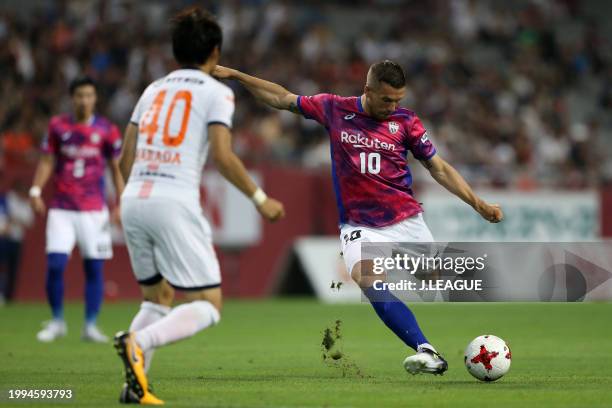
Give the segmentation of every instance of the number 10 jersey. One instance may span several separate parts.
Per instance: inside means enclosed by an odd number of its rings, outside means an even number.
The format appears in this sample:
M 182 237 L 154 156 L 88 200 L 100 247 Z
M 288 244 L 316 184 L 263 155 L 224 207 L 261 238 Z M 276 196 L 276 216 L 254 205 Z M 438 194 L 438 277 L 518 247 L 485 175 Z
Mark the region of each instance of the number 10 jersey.
M 352 225 L 376 227 L 385 227 L 421 213 L 422 209 L 418 201 L 413 197 L 411 172 L 408 166 L 408 155 L 409 151 L 418 160 L 429 160 L 436 154 L 436 150 L 428 138 L 427 133 L 420 120 L 414 112 L 404 108 L 399 108 L 384 120 L 376 120 L 365 112 L 359 97 L 343 97 L 331 94 L 319 94 L 312 96 L 299 96 L 297 101 L 299 110 L 306 118 L 315 120 L 325 126 L 329 134 L 332 163 L 332 174 L 341 227 L 346 224 Z

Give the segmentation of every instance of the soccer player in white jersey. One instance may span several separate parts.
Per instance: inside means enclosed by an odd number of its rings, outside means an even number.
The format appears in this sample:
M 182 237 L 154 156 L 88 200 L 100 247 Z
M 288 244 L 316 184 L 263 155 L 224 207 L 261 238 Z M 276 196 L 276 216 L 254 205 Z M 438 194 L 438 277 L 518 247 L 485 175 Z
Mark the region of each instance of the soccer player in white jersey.
M 433 237 L 423 219 L 421 204 L 413 197 L 411 173 L 408 166 L 409 153 L 426 167 L 437 182 L 471 206 L 484 218 L 490 222 L 500 222 L 503 217 L 501 207 L 487 203 L 476 195 L 455 169 L 438 155 L 421 121 L 414 112 L 399 106 L 406 92 L 406 82 L 404 72 L 398 64 L 387 60 L 372 65 L 369 69 L 363 95 L 347 97 L 325 93 L 312 96 L 297 96 L 279 85 L 218 65 L 213 73 L 217 77 L 237 80 L 261 101 L 274 108 L 289 110 L 324 125 L 330 136 L 333 181 L 340 220 L 340 237 L 345 264 L 353 279 L 358 283 L 379 317 L 392 332 L 417 353 L 406 358 L 403 365 L 411 373 L 442 374 L 448 369 L 447 363 L 426 338 L 409 308 L 387 289 L 376 290 L 372 284 L 382 276 L 372 274 L 372 258 L 361 252 L 361 242 L 433 242 Z
M 213 248 L 210 226 L 202 215 L 199 195 L 202 171 L 209 149 L 221 174 L 252 200 L 262 216 L 273 222 L 284 216 L 282 203 L 268 197 L 251 179 L 241 161 L 231 150 L 231 129 L 234 109 L 234 95 L 230 88 L 210 76 L 219 59 L 222 40 L 221 29 L 211 15 L 196 6 L 179 13 L 172 21 L 172 42 L 174 56 L 181 68 L 154 82 L 145 90 L 135 108 L 124 138 L 124 146 L 120 160 L 121 172 L 128 181 L 121 199 L 122 220 L 133 271 L 141 287 L 144 300 L 128 331 L 115 336 L 115 346 L 125 366 L 126 382 L 119 401 L 127 403 L 158 404 L 164 403 L 150 392 L 146 375 L 154 349 L 192 336 L 198 332 L 219 322 L 222 303 L 221 280 L 218 262 Z M 182 290 L 188 302 L 171 309 L 174 290 Z

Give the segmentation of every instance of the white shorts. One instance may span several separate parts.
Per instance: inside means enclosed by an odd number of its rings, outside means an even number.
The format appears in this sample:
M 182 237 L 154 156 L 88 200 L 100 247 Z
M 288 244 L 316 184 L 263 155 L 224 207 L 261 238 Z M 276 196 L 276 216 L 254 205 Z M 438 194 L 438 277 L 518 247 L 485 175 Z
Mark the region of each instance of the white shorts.
M 420 213 L 412 217 L 403 220 L 399 222 L 385 227 L 377 228 L 362 226 L 358 226 L 346 224 L 342 226 L 340 236 L 343 258 L 348 272 L 351 272 L 355 264 L 364 259 L 370 259 L 373 257 L 366 254 L 362 255 L 361 244 L 365 242 L 395 243 L 410 242 L 434 242 L 433 236 L 424 221 L 422 214 Z M 388 254 L 381 254 L 384 256 L 391 256 Z
M 71 254 L 77 242 L 82 257 L 88 259 L 112 259 L 112 245 L 109 215 L 107 208 L 97 211 L 77 211 L 52 208 L 48 213 L 46 228 L 46 253 L 54 253 Z
M 143 285 L 153 285 L 165 278 L 173 287 L 183 290 L 200 290 L 220 286 L 221 280 L 219 264 L 213 247 L 211 228 L 203 215 L 199 205 L 189 205 L 179 201 L 162 198 L 153 198 L 143 199 L 130 197 L 122 200 L 121 207 L 122 224 L 134 274 L 138 282 Z

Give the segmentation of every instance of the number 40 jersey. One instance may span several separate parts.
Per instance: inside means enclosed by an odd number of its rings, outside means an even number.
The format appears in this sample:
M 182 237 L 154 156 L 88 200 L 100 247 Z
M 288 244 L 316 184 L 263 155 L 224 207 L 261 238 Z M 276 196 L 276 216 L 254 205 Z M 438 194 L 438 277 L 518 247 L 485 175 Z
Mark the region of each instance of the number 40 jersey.
M 149 85 L 142 95 L 135 108 L 130 121 L 139 128 L 135 161 L 123 197 L 139 198 L 144 199 L 156 197 L 162 197 L 194 203 L 199 203 L 200 188 L 202 173 L 209 147 L 208 125 L 219 124 L 231 128 L 234 109 L 234 94 L 230 88 L 198 69 L 178 69 Z
M 384 227 L 421 213 L 423 209 L 413 196 L 412 186 L 412 176 L 407 162 L 409 151 L 418 160 L 428 160 L 437 154 L 420 120 L 414 112 L 404 108 L 399 108 L 384 120 L 377 120 L 371 117 L 364 111 L 360 97 L 345 97 L 329 94 L 319 94 L 312 96 L 298 96 L 298 107 L 304 117 L 315 120 L 325 126 L 330 136 L 333 181 L 341 226 L 345 224 L 375 227 Z

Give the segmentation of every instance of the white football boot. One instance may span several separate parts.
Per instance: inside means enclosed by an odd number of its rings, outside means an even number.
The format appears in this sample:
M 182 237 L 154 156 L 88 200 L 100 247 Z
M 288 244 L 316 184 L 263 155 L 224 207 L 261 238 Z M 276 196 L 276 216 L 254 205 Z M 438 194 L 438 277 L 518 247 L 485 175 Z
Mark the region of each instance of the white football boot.
M 82 341 L 88 341 L 98 343 L 109 343 L 109 338 L 104 334 L 101 331 L 95 324 L 86 324 L 83 329 L 81 337 Z
M 53 319 L 54 320 L 47 321 L 43 323 L 44 326 L 42 330 L 37 333 L 37 338 L 39 341 L 48 343 L 53 341 L 60 337 L 66 336 L 67 332 L 67 328 L 66 324 L 63 320 L 59 320 Z
M 405 369 L 410 373 L 414 375 L 416 374 L 425 373 L 437 375 L 442 375 L 448 368 L 448 364 L 444 358 L 429 344 L 426 343 L 419 346 L 416 354 L 406 358 L 403 363 Z

